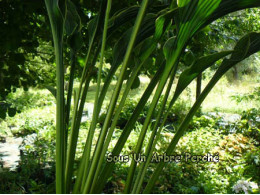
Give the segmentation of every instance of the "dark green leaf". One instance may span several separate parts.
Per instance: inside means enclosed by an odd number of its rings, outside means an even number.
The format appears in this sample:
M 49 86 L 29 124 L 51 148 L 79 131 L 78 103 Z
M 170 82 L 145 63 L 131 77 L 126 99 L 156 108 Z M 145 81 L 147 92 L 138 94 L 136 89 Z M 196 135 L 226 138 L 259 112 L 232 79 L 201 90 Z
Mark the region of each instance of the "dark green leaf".
M 84 43 L 83 40 L 82 36 L 80 32 L 76 32 L 68 38 L 68 42 L 70 46 L 75 52 L 79 51 L 82 47 Z
M 69 36 L 71 36 L 76 30 L 79 31 L 81 27 L 81 20 L 77 12 L 75 5 L 69 0 L 67 0 L 67 11 L 65 23 L 66 34 Z
M 6 105 L 4 103 L 0 103 L 0 117 L 1 119 L 5 119 L 6 118 L 6 114 L 7 110 Z
M 8 111 L 8 115 L 11 117 L 15 116 L 17 110 L 15 109 L 17 108 L 10 108 L 9 106 Z
M 56 91 L 57 91 L 54 87 L 50 86 L 45 86 L 45 88 L 49 90 L 56 99 Z
M 131 89 L 135 89 L 139 87 L 140 85 L 140 80 L 138 76 L 137 76 L 134 81 L 131 87 Z
M 195 58 L 194 54 L 190 51 L 188 52 L 184 55 L 184 59 L 183 59 L 186 66 L 188 66 L 192 64 L 195 59 Z

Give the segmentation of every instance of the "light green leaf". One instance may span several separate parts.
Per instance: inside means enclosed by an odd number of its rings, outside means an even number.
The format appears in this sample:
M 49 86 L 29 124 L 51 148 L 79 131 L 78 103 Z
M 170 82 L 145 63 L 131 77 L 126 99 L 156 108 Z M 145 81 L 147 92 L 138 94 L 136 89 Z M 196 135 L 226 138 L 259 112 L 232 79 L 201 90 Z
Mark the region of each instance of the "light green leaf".
M 169 25 L 170 25 L 172 18 L 174 18 L 178 12 L 177 13 L 178 8 L 174 8 L 176 9 L 173 9 L 167 12 L 160 16 L 156 19 L 155 27 L 155 31 L 154 38 L 155 40 L 159 40 L 160 38 L 163 34 Z
M 183 71 L 179 78 L 173 99 L 174 99 L 179 96 L 182 92 L 192 81 L 194 79 L 201 73 L 208 68 L 213 65 L 214 65 L 215 62 L 224 57 L 232 53 L 232 51 L 223 51 L 225 52 L 221 52 L 202 57 L 196 60 L 195 61 L 191 66 Z

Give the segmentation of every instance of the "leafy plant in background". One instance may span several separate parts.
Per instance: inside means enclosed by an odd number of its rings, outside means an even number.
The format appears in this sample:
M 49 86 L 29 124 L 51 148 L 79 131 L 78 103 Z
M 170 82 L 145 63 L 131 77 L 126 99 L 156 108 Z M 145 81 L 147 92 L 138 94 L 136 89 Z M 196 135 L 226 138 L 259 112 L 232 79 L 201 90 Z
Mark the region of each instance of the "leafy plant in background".
M 255 144 L 258 145 L 260 144 L 260 124 L 259 113 L 259 109 L 257 109 L 253 108 L 245 111 L 243 111 L 241 119 L 241 121 L 236 124 L 235 125 L 236 131 L 242 133 L 247 136 L 250 137 L 254 138 L 258 143 Z
M 242 112 L 241 120 L 237 122 L 234 126 L 234 129 L 238 132 L 253 138 L 259 143 L 257 143 L 259 146 L 260 140 L 260 123 L 259 112 L 259 108 L 251 108 L 253 109 L 248 109 Z M 239 94 L 231 96 L 232 100 L 236 101 L 237 105 L 238 104 L 242 102 L 249 102 L 253 100 L 259 101 L 260 99 L 260 87 L 256 87 L 253 91 L 254 92 L 243 94 Z
M 256 87 L 252 93 L 242 94 L 244 95 L 240 94 L 239 94 L 231 96 L 232 100 L 236 101 L 237 104 L 238 102 L 238 104 L 243 101 L 249 102 L 249 101 L 253 100 L 260 101 L 260 87 Z
M 12 117 L 16 114 L 17 110 L 13 104 L 7 101 L 7 95 L 12 92 L 15 92 L 17 88 L 23 87 L 25 91 L 31 86 L 36 86 L 44 81 L 54 82 L 55 72 L 50 69 L 46 71 L 47 67 L 42 64 L 47 65 L 46 61 L 48 61 L 48 50 L 49 52 L 49 57 L 53 50 L 53 48 L 45 41 L 51 39 L 47 29 L 48 25 L 45 21 L 44 16 L 47 12 L 43 9 L 44 5 L 44 2 L 37 3 L 29 1 L 23 1 L 11 0 L 9 1 L 0 1 L 0 8 L 1 16 L 0 29 L 1 38 L 0 43 L 1 47 L 0 52 L 0 119 L 5 119 L 7 115 Z M 43 46 L 44 50 L 43 52 L 39 46 L 39 45 Z M 45 77 L 46 72 L 48 73 L 48 77 Z
M 161 131 L 171 108 L 185 88 L 198 76 L 217 61 L 224 58 L 214 75 L 191 108 L 165 151 L 167 155 L 172 155 L 179 140 L 187 129 L 194 115 L 208 94 L 222 76 L 231 68 L 246 58 L 258 51 L 260 47 L 260 34 L 252 32 L 246 35 L 239 40 L 233 50 L 216 53 L 196 58 L 189 67 L 184 70 L 179 78 L 174 94 L 170 98 L 170 93 L 177 70 L 180 58 L 187 45 L 195 34 L 213 21 L 231 12 L 251 7 L 256 7 L 260 5 L 259 0 L 193 0 L 173 1 L 169 4 L 159 6 L 157 1 L 143 0 L 140 6 L 134 6 L 121 10 L 113 10 L 114 15 L 110 17 L 110 11 L 113 6 L 112 0 L 100 1 L 100 8 L 96 16 L 87 25 L 89 40 L 85 63 L 79 87 L 74 94 L 74 106 L 71 122 L 69 117 L 73 90 L 73 84 L 76 55 L 82 44 L 82 38 L 80 33 L 82 25 L 76 8 L 70 0 L 45 0 L 46 5 L 51 25 L 55 51 L 57 80 L 55 96 L 57 101 L 56 120 L 56 193 L 100 193 L 112 172 L 114 163 L 108 163 L 105 159 L 107 150 L 122 110 L 131 87 L 138 85 L 138 76 L 148 58 L 156 51 L 161 54 L 156 57 L 156 64 L 158 68 L 128 121 L 124 127 L 122 134 L 112 152 L 115 156 L 119 155 L 129 136 L 133 127 L 149 98 L 152 99 L 147 115 L 139 135 L 137 143 L 134 149 L 134 153 L 140 153 L 144 151 L 148 161 L 138 164 L 132 159 L 124 189 L 125 193 L 150 193 L 165 165 L 164 161 L 158 163 L 146 186 L 144 186 L 144 179 L 155 147 L 159 139 Z M 74 173 L 74 161 L 82 114 L 86 97 L 91 79 L 96 70 L 95 67 L 98 61 L 98 72 L 96 92 L 93 115 L 80 165 Z M 99 136 L 97 143 L 93 145 L 93 138 L 103 101 L 115 72 L 120 68 L 120 72 Z M 109 72 L 101 89 L 101 82 L 102 70 L 105 59 L 106 50 L 112 49 L 105 44 L 115 39 L 116 34 L 129 22 L 135 17 L 134 25 L 126 29 L 118 41 L 113 46 L 113 58 Z M 70 46 L 71 58 L 71 68 L 68 93 L 66 99 L 64 92 L 63 42 L 66 37 Z M 155 121 L 151 124 L 151 119 L 164 89 L 166 90 Z M 158 47 L 158 43 L 163 40 L 164 36 L 168 31 L 173 35 L 163 43 L 163 47 Z M 147 146 L 143 145 L 148 128 L 152 128 Z M 126 80 L 126 87 L 122 89 L 123 80 Z M 71 179 L 76 176 L 75 184 Z M 166 106 L 167 101 L 171 102 Z

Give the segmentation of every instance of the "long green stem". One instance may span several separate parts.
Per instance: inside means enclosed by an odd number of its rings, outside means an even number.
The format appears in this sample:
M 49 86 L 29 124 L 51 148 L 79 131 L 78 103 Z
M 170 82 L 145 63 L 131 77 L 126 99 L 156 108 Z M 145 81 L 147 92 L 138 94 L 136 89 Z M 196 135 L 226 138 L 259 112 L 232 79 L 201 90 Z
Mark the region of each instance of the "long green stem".
M 56 69 L 56 79 L 57 77 L 56 85 L 57 89 L 56 100 L 56 154 L 56 193 L 65 193 L 65 179 L 64 175 L 65 163 L 65 122 L 64 113 L 65 109 L 64 94 L 64 77 L 63 54 L 63 36 L 64 22 L 62 14 L 58 6 L 57 2 L 49 0 L 44 0 L 47 8 L 48 14 L 50 20 L 53 38 L 54 44 L 55 53 Z
M 59 186 L 58 192 L 59 190 L 61 194 L 62 193 L 64 192 L 64 183 L 65 179 L 64 175 L 65 163 L 65 139 L 64 110 L 64 105 L 65 107 L 64 100 L 64 75 L 63 60 L 62 43 L 57 44 L 56 42 L 55 51 L 56 55 L 57 71 L 57 94 L 56 101 L 57 99 L 56 114 L 56 178 L 57 186 Z
M 164 68 L 164 63 L 163 61 L 162 65 L 153 78 L 146 89 L 136 107 L 134 111 L 123 130 L 123 131 L 112 152 L 112 155 L 115 156 L 119 155 L 133 128 L 138 118 L 146 103 L 154 89 L 158 82 L 161 77 L 161 74 Z M 99 177 L 98 181 L 95 185 L 95 189 L 94 192 L 96 193 L 100 193 L 108 178 L 111 174 L 113 169 L 114 163 L 115 162 L 110 162 L 112 163 L 106 163 L 106 165 L 103 169 Z
M 69 82 L 69 86 L 68 89 L 66 105 L 65 109 L 66 113 L 65 120 L 66 129 L 65 134 L 65 151 L 67 151 L 68 134 L 69 126 L 69 121 L 70 113 L 71 103 L 73 87 L 74 80 L 75 66 L 75 62 L 76 58 L 75 54 L 73 50 L 70 51 L 71 66 Z
M 89 75 L 86 80 L 85 85 L 83 89 L 82 98 L 78 112 L 77 117 L 75 120 L 76 121 L 75 124 L 74 129 L 78 129 L 74 131 L 72 131 L 70 142 L 70 146 L 69 148 L 67 161 L 66 166 L 66 173 L 65 171 L 66 179 L 66 189 L 67 193 L 69 193 L 71 185 L 71 180 L 72 178 L 74 161 L 76 150 L 77 142 L 79 131 L 80 124 L 84 106 L 85 101 L 91 78 Z
M 98 47 L 94 57 L 92 63 L 89 67 L 87 77 L 85 78 L 83 91 L 82 95 L 79 103 L 79 101 L 80 92 L 78 95 L 74 109 L 74 114 L 72 124 L 72 129 L 69 146 L 65 175 L 66 175 L 66 185 L 67 193 L 68 193 L 70 189 L 74 162 L 76 150 L 77 143 L 81 119 L 83 112 L 83 110 L 87 93 L 91 79 L 91 72 L 94 66 L 95 61 L 97 58 L 97 54 L 99 50 L 99 47 Z M 79 104 L 79 108 L 78 109 L 78 104 Z
M 166 64 L 166 67 L 164 71 L 161 79 L 158 86 L 147 114 L 145 121 L 138 139 L 136 147 L 134 152 L 136 154 L 140 153 L 141 148 L 151 119 L 153 112 L 157 104 L 161 94 L 167 81 L 171 68 L 168 63 L 168 67 Z M 130 193 L 132 183 L 136 166 L 136 164 L 135 160 L 132 160 L 131 163 L 129 170 L 128 176 L 127 177 L 126 186 L 124 192 L 125 193 Z M 176 55 L 176 60 L 178 59 Z
M 177 66 L 175 66 L 174 69 L 171 74 L 169 83 L 168 84 L 167 89 L 164 95 L 164 97 L 162 103 L 161 103 L 159 112 L 157 115 L 156 121 L 153 127 L 152 134 L 149 139 L 149 143 L 147 145 L 145 152 L 145 156 L 147 156 L 152 153 L 154 148 L 152 146 L 154 142 L 155 137 L 157 133 L 157 129 L 160 123 L 163 112 L 164 112 L 165 106 L 171 90 L 175 76 L 177 68 Z M 140 168 L 136 180 L 135 178 L 135 183 L 133 188 L 132 193 L 139 193 L 141 188 L 141 187 L 144 177 L 146 170 L 147 165 L 145 164 L 149 164 L 149 160 L 147 161 L 142 163 Z
M 106 117 L 105 122 L 100 134 L 100 138 L 97 144 L 95 153 L 94 154 L 89 173 L 83 193 L 88 193 L 90 189 L 97 165 L 98 159 L 99 161 L 99 156 L 101 152 L 104 140 L 106 135 L 106 131 L 102 130 L 107 128 L 110 122 L 115 105 L 121 88 L 125 71 L 126 70 L 130 55 L 132 51 L 137 34 L 141 25 L 141 23 L 144 17 L 148 2 L 148 0 L 143 0 L 142 4 L 139 11 L 131 36 L 123 62 L 121 70 L 117 84 L 115 90 L 111 99 L 111 101 L 108 112 Z
M 89 61 L 90 56 L 94 42 L 96 36 L 97 28 L 98 24 L 94 27 L 94 31 L 91 37 L 85 62 L 85 66 L 84 66 L 79 87 L 79 90 L 77 98 L 76 103 L 74 106 L 74 110 L 72 119 L 72 123 L 70 141 L 68 150 L 67 163 L 65 174 L 67 190 L 71 189 L 70 188 L 73 170 L 73 167 L 76 150 L 77 143 L 80 124 L 85 101 L 85 98 L 82 96 L 85 96 L 87 92 L 83 93 L 82 94 L 82 89 L 84 81 L 86 81 L 85 84 L 85 91 L 86 91 L 89 85 L 90 79 L 86 79 L 91 71 L 90 70 L 92 66 L 90 65 L 92 65 Z M 79 103 L 81 99 L 81 103 L 79 108 Z
M 107 137 L 104 144 L 102 152 L 100 156 L 100 161 L 99 161 L 93 181 L 93 184 L 98 179 L 98 175 L 100 171 L 103 161 L 104 158 L 108 147 L 112 136 L 115 128 L 122 109 L 124 105 L 125 101 L 133 83 L 135 78 L 136 78 L 139 71 L 142 66 L 143 63 L 139 65 L 135 65 L 133 73 L 131 74 L 130 78 L 127 83 L 126 86 L 125 90 L 123 94 L 123 97 L 121 98 L 119 106 L 118 106 L 110 128 L 109 129 Z M 93 193 L 94 187 L 94 185 L 93 185 L 91 189 L 90 193 Z
M 79 170 L 78 171 L 77 178 L 73 191 L 73 193 L 79 193 L 80 191 L 81 184 L 83 183 L 83 177 L 84 173 L 88 166 L 89 161 L 85 160 L 87 159 L 88 143 L 89 141 L 90 143 L 90 138 L 88 137 L 85 145 Z M 99 99 L 98 106 L 98 112 L 97 110 L 98 115 L 99 115 L 101 108 L 102 105 L 110 84 L 112 80 L 112 76 L 116 71 L 117 70 L 116 68 L 112 68 L 109 73 L 107 79 L 106 79 L 103 87 L 102 88 Z M 93 125 L 95 127 L 97 122 L 97 120 L 95 124 L 94 121 L 91 122 L 91 126 L 89 131 L 91 131 Z
M 163 120 L 160 126 L 152 145 L 150 151 L 153 151 L 160 137 L 161 133 L 162 130 L 167 120 L 168 115 L 170 114 L 170 110 L 171 108 L 174 104 L 179 96 L 178 94 L 178 96 L 174 96 L 169 105 L 166 114 L 164 114 Z M 151 161 L 153 154 L 152 152 L 147 153 L 147 159 L 145 163 L 138 174 L 140 174 L 140 178 L 138 186 L 136 186 L 136 190 L 135 193 L 140 193 L 141 189 L 141 185 L 144 179 L 145 173 L 149 165 L 150 160 Z
M 126 87 L 124 91 L 118 107 L 117 106 L 116 112 L 113 118 L 111 126 L 109 129 L 100 157 L 101 158 L 99 159 L 104 159 L 108 147 L 118 120 L 128 95 L 132 85 L 137 76 L 145 61 L 150 55 L 154 50 L 156 47 L 156 42 L 153 42 L 150 46 L 139 58 L 143 60 L 139 63 L 141 64 L 137 63 L 133 69 L 133 71 L 129 78 L 129 79 L 126 84 Z M 98 178 L 99 173 L 101 169 L 103 162 L 104 161 L 100 160 L 98 163 L 98 164 L 94 178 L 93 183 L 95 183 Z M 91 189 L 90 193 L 93 193 L 95 186 L 93 185 Z
M 83 157 L 86 158 L 85 163 L 86 163 L 84 171 L 82 183 L 87 180 L 86 179 L 88 174 L 87 173 L 89 166 L 90 157 L 91 151 L 92 141 L 94 136 L 94 132 L 99 114 L 99 106 L 100 108 L 99 102 L 99 98 L 101 81 L 101 77 L 102 69 L 104 61 L 104 53 L 106 44 L 108 25 L 109 17 L 112 1 L 113 0 L 108 0 L 107 3 L 107 5 L 105 17 L 104 27 L 102 39 L 101 53 L 99 66 L 98 71 L 98 77 L 96 91 L 95 97 L 95 101 L 93 115 L 90 129 L 89 130 L 86 146 L 87 151 L 86 152 L 86 156 Z

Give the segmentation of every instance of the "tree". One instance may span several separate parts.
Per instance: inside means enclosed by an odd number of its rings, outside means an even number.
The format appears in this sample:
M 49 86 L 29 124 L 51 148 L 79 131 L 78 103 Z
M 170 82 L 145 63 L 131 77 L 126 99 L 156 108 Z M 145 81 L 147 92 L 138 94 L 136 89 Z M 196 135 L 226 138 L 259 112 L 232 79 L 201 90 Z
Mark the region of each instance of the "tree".
M 16 109 L 6 101 L 6 97 L 10 92 L 14 91 L 19 87 L 23 87 L 26 91 L 29 86 L 35 86 L 40 83 L 45 79 L 44 74 L 39 75 L 40 73 L 44 73 L 44 71 L 38 71 L 41 69 L 39 63 L 53 62 L 53 60 L 49 59 L 52 52 L 52 47 L 45 42 L 50 39 L 50 29 L 45 21 L 46 13 L 43 2 L 37 2 L 28 0 L 24 1 L 9 0 L 0 2 L 0 14 L 1 19 L 0 26 L 0 32 L 1 36 L 0 45 L 0 109 L 0 118 L 6 118 L 6 112 L 8 112 L 9 116 L 13 116 L 16 112 Z M 43 55 L 40 50 L 40 45 L 45 48 Z M 42 46 L 44 42 L 46 46 Z

